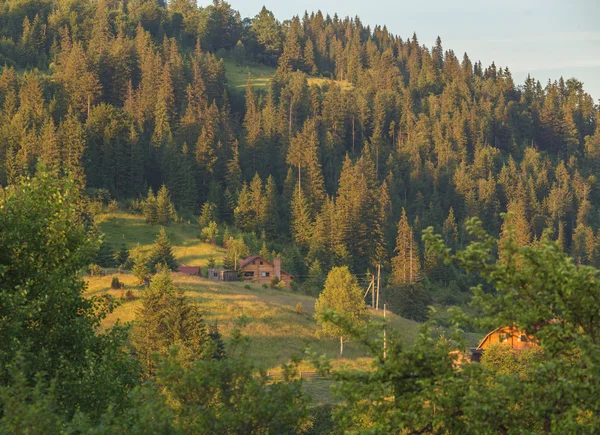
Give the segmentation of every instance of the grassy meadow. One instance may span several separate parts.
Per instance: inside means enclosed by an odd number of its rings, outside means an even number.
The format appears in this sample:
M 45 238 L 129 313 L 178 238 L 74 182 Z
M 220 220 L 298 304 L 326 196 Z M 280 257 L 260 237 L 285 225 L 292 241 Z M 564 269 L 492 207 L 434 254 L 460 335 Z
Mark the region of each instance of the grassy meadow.
M 301 355 L 304 348 L 332 359 L 332 368 L 368 369 L 372 360 L 363 349 L 351 342 L 344 344 L 344 358 L 338 358 L 339 348 L 339 339 L 318 336 L 319 328 L 314 318 L 315 298 L 288 290 L 265 288 L 258 284 L 241 282 L 218 282 L 199 277 L 173 273 L 172 278 L 175 285 L 183 289 L 186 295 L 202 308 L 207 325 L 217 324 L 226 342 L 241 315 L 249 320 L 242 333 L 251 339 L 248 354 L 261 368 L 271 372 L 279 372 L 281 364 L 289 362 L 293 355 Z M 96 296 L 107 293 L 121 300 L 120 305 L 103 322 L 103 328 L 120 323 L 134 322 L 144 288 L 132 274 L 125 272 L 84 278 L 88 285 L 86 296 Z M 141 215 L 120 211 L 115 213 L 101 213 L 96 216 L 96 221 L 108 242 L 116 252 L 123 243 L 129 250 L 139 243 L 143 249 L 149 250 L 160 230 L 161 225 L 148 225 Z M 200 228 L 194 220 L 182 223 L 172 223 L 164 227 L 171 241 L 175 257 L 181 264 L 206 267 L 209 256 L 214 256 L 219 265 L 226 251 L 218 246 L 201 242 L 198 238 Z M 388 318 L 389 326 L 399 332 L 403 341 L 408 344 L 416 340 L 419 324 L 389 312 Z M 307 381 L 305 389 L 312 397 L 315 404 L 331 402 L 330 392 L 331 380 L 316 379 Z M 109 285 L 115 275 L 136 298 L 130 301 L 123 298 L 122 290 L 112 290 Z M 299 368 L 304 371 L 315 371 L 309 363 L 303 362 Z M 383 312 L 370 310 L 371 318 L 380 318 Z M 303 312 L 297 313 L 300 306 Z
M 143 248 L 149 250 L 160 230 L 161 225 L 148 225 L 142 215 L 120 212 L 116 213 L 103 213 L 96 216 L 96 221 L 108 242 L 116 252 L 124 244 L 128 250 L 134 248 L 138 242 Z M 183 223 L 172 223 L 164 227 L 172 245 L 173 252 L 179 263 L 191 266 L 206 266 L 210 256 L 214 256 L 219 266 L 225 253 L 224 249 L 215 245 L 205 243 L 199 240 L 200 228 L 195 221 L 187 221 Z

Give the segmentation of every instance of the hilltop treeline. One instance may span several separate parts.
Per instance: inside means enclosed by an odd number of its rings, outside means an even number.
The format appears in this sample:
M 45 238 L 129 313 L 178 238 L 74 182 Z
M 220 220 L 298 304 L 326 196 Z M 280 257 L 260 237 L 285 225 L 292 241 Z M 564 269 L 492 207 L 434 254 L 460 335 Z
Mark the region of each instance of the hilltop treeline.
M 418 235 L 426 226 L 433 226 L 456 248 L 469 241 L 463 228 L 467 216 L 478 216 L 491 234 L 505 234 L 500 214 L 508 210 L 521 246 L 535 243 L 547 227 L 578 263 L 599 265 L 600 257 L 599 209 L 600 138 L 598 108 L 577 79 L 541 83 L 530 77 L 522 84 L 515 84 L 508 67 L 487 66 L 443 48 L 440 38 L 431 49 L 421 44 L 416 35 L 404 39 L 379 26 L 371 29 L 356 19 L 325 16 L 318 12 L 281 23 L 264 7 L 254 18 L 243 18 L 223 0 L 203 8 L 190 1 L 151 2 L 11 0 L 3 3 L 0 13 L 0 62 L 5 64 L 0 77 L 0 181 L 5 186 L 34 171 L 38 160 L 59 173 L 67 173 L 89 189 L 106 189 L 117 200 L 136 199 L 165 184 L 178 210 L 196 213 L 209 202 L 218 220 L 248 232 L 265 233 L 267 239 L 287 248 L 286 255 L 294 259 L 297 275 L 348 263 L 355 272 L 365 272 L 381 262 L 396 286 L 433 282 L 451 288 L 457 276 L 426 253 Z M 254 61 L 278 68 L 266 91 L 255 87 L 250 76 L 245 92 L 229 88 L 223 56 L 241 66 Z

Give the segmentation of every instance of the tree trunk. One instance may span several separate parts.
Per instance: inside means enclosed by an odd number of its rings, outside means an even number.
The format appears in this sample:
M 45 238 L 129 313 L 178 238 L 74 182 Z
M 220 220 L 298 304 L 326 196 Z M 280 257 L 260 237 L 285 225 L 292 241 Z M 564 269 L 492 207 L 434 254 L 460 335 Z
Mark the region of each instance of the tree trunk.
M 340 359 L 343 355 L 343 336 L 340 336 Z

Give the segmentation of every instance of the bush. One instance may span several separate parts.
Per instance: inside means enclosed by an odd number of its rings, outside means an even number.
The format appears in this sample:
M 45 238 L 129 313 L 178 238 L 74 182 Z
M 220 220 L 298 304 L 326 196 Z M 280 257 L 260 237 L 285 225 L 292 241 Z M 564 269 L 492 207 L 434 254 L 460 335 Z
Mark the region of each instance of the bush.
M 128 301 L 132 301 L 135 300 L 135 297 L 132 291 L 130 290 L 129 289 L 126 293 L 126 298 Z
M 95 264 L 90 264 L 88 267 L 88 271 L 91 277 L 92 276 L 98 276 L 103 275 L 103 270 L 99 265 Z
M 216 244 L 219 232 L 217 223 L 214 221 L 210 221 L 208 225 L 201 230 L 201 239 L 208 243 Z
M 266 284 L 262 284 L 262 287 L 265 289 L 269 288 L 269 286 L 265 283 Z
M 273 276 L 271 279 L 270 283 L 270 287 L 273 288 L 277 288 L 280 282 L 280 280 L 277 276 Z
M 117 276 L 115 276 L 112 278 L 111 285 L 111 289 L 119 289 L 121 288 L 121 284 Z
M 251 286 L 249 284 L 245 284 L 247 285 L 244 285 L 244 288 L 248 290 L 251 290 Z
M 300 315 L 301 314 L 304 312 L 302 303 L 298 302 L 295 308 L 296 313 Z

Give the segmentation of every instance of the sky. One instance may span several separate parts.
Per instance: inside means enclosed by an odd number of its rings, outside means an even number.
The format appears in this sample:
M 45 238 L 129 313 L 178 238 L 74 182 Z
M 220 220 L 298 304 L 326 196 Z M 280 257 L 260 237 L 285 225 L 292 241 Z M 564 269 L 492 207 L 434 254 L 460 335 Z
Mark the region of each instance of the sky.
M 386 25 L 389 31 L 406 39 L 416 32 L 420 43 L 432 47 L 437 36 L 441 37 L 444 50 L 452 49 L 460 60 L 466 51 L 473 63 L 480 59 L 484 67 L 494 61 L 497 67 L 509 67 L 516 84 L 522 84 L 529 73 L 544 85 L 549 80 L 574 77 L 583 82 L 584 88 L 598 104 L 600 97 L 600 0 L 500 0 L 414 0 L 410 1 L 374 0 L 228 0 L 233 8 L 239 10 L 243 17 L 254 17 L 264 5 L 281 21 L 297 15 L 318 10 L 332 15 L 358 17 L 364 25 Z

